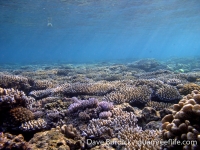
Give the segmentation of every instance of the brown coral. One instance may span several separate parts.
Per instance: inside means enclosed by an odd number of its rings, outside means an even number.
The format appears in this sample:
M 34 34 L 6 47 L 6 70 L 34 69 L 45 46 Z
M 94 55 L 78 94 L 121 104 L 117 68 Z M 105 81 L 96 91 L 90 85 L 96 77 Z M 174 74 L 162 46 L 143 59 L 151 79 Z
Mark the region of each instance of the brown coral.
M 11 117 L 12 122 L 15 124 L 20 124 L 28 121 L 33 119 L 34 117 L 33 113 L 29 110 L 26 108 L 21 107 L 18 107 L 11 109 L 9 113 Z
M 184 95 L 190 94 L 193 90 L 198 90 L 199 91 L 200 90 L 200 86 L 194 83 L 186 83 L 188 84 L 184 84 L 184 86 L 180 89 L 179 90 L 180 93 Z
M 0 149 L 13 150 L 27 150 L 28 146 L 28 144 L 24 139 L 24 137 L 20 134 L 16 136 L 17 135 L 13 135 L 8 133 L 2 133 L 4 132 L 0 133 Z
M 168 148 L 172 148 L 172 149 L 176 148 L 189 149 L 199 149 L 200 147 L 199 139 L 200 131 L 200 125 L 199 127 L 200 121 L 200 96 L 199 92 L 195 90 L 190 94 L 186 96 L 181 100 L 180 100 L 178 104 L 175 104 L 173 110 L 174 110 L 173 114 L 166 115 L 162 120 L 162 135 L 164 140 L 174 139 L 178 139 L 182 142 L 185 140 L 190 141 L 190 144 L 185 146 L 181 145 L 167 145 Z M 191 145 L 192 141 L 196 141 L 196 145 Z
M 29 149 L 32 150 L 42 150 L 46 149 L 57 150 L 66 150 L 75 149 L 79 149 L 83 148 L 83 143 L 79 140 L 75 140 L 66 138 L 60 131 L 60 129 L 54 129 L 54 128 L 48 131 L 42 132 L 40 132 L 36 133 L 33 138 L 29 141 Z

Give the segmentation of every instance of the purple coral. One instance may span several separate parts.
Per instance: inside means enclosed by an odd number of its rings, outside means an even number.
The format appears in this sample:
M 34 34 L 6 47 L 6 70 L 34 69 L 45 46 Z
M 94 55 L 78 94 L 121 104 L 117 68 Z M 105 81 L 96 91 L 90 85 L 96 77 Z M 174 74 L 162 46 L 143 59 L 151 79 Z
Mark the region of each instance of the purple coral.
M 99 103 L 99 105 L 102 109 L 104 111 L 108 111 L 113 109 L 114 108 L 113 103 L 105 101 L 103 101 Z
M 104 119 L 106 119 L 112 116 L 112 113 L 109 111 L 104 111 L 99 114 L 99 118 Z
M 94 98 L 89 98 L 89 100 L 79 100 L 75 97 L 71 98 L 74 100 L 74 104 L 73 102 L 68 108 L 68 112 L 71 113 L 78 111 L 79 109 L 94 108 L 98 106 L 98 100 Z

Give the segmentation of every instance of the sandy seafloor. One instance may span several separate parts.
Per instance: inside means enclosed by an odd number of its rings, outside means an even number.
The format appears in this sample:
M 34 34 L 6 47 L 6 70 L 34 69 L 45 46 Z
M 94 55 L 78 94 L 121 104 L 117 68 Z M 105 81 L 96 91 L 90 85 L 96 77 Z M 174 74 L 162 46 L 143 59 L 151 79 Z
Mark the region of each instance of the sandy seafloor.
M 200 88 L 200 63 L 199 58 L 175 58 L 164 61 L 160 61 L 155 59 L 143 59 L 130 61 L 106 62 L 79 64 L 60 63 L 48 64 L 42 64 L 36 63 L 28 65 L 14 64 L 0 64 L 0 149 L 14 149 L 25 150 L 29 149 L 40 150 L 66 150 L 91 149 L 96 150 L 115 149 L 119 150 L 124 149 L 131 150 L 176 149 L 200 149 Z M 181 142 L 181 144 L 173 143 L 169 144 L 169 139 Z

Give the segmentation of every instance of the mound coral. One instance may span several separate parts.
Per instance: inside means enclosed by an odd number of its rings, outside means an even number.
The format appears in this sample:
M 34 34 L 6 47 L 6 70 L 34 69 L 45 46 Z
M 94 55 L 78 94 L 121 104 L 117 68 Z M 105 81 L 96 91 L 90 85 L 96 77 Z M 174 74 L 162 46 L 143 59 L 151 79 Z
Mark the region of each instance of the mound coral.
M 33 138 L 29 141 L 29 146 L 27 147 L 31 150 L 42 150 L 46 149 L 50 150 L 61 150 L 80 149 L 84 147 L 84 144 L 79 140 L 75 140 L 68 138 L 65 137 L 64 134 L 61 133 L 60 128 L 52 128 L 51 130 L 43 132 L 39 132 L 35 134 Z
M 187 83 L 186 85 L 185 83 L 183 87 L 179 89 L 179 92 L 184 95 L 190 94 L 193 90 L 198 90 L 199 91 L 200 90 L 200 86 L 194 83 Z
M 162 135 L 164 140 L 175 139 L 180 141 L 181 142 L 187 140 L 189 144 L 187 145 L 182 145 L 184 144 L 178 145 L 167 145 L 166 147 L 173 149 L 175 149 L 180 148 L 186 150 L 196 149 L 200 149 L 200 99 L 200 92 L 195 90 L 190 94 L 186 96 L 181 100 L 180 100 L 178 104 L 174 104 L 173 109 L 174 110 L 173 114 L 166 115 L 162 120 Z M 192 144 L 192 141 L 196 141 L 196 144 Z
M 144 105 L 147 107 L 151 107 L 155 109 L 157 111 L 163 110 L 164 108 L 168 108 L 172 106 L 173 104 L 174 103 L 170 103 L 158 102 L 154 101 L 150 101 L 146 103 L 148 104 Z
M 28 146 L 28 144 L 24 139 L 24 137 L 20 134 L 16 136 L 17 135 L 8 134 L 10 133 L 5 133 L 1 132 L 0 135 L 0 149 L 5 150 L 3 149 L 8 150 L 27 150 Z
M 11 109 L 9 113 L 11 117 L 11 121 L 15 124 L 20 124 L 31 120 L 34 119 L 34 116 L 32 112 L 26 108 L 21 107 L 17 107 L 12 109 Z

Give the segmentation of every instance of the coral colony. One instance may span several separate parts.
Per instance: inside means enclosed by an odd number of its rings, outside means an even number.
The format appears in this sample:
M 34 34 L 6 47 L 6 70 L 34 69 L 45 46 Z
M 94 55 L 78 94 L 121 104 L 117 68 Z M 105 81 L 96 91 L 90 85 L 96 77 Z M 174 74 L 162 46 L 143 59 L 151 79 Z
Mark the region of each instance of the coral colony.
M 70 65 L 62 64 L 58 66 L 56 64 L 47 66 L 40 65 L 27 67 L 15 66 L 12 70 L 3 65 L 0 74 L 0 149 L 11 150 L 51 150 L 99 150 L 103 149 L 116 150 L 126 149 L 129 150 L 159 150 L 163 149 L 168 150 L 172 149 L 195 150 L 200 149 L 200 72 L 193 70 L 191 65 L 198 62 L 192 62 L 179 69 L 173 62 L 161 63 L 153 59 L 146 59 L 124 64 L 110 64 Z

